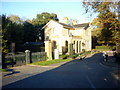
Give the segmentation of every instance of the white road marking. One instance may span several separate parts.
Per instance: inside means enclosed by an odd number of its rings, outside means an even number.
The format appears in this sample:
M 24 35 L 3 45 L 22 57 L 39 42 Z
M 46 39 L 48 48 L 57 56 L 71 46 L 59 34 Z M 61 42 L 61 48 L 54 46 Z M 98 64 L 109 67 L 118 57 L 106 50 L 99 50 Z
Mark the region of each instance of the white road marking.
M 99 64 L 103 67 L 108 68 L 112 68 L 106 65 L 104 65 L 100 62 Z
M 107 81 L 106 77 L 105 79 L 104 77 L 104 81 Z
M 91 86 L 91 87 L 95 89 L 95 87 L 87 75 L 86 76 L 86 77 Z

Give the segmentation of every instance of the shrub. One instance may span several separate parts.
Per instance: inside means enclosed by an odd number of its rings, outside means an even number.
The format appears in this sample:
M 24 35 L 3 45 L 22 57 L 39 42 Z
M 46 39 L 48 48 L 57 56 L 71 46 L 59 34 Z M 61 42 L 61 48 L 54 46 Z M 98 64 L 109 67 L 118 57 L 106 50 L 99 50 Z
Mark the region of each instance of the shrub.
M 59 57 L 62 59 L 66 59 L 69 55 L 60 55 Z
M 75 58 L 79 55 L 77 54 L 76 54 L 71 57 Z
M 82 49 L 82 52 L 85 52 L 85 49 Z
M 6 72 L 8 70 L 4 69 L 0 69 L 0 72 Z

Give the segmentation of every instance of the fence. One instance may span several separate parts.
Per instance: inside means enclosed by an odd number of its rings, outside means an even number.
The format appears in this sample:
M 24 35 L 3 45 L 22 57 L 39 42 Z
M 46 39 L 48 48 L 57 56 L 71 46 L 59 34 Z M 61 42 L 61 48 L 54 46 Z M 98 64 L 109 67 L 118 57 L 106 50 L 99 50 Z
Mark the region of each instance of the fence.
M 44 52 L 37 52 L 35 53 L 31 53 L 31 59 L 32 63 L 34 62 L 41 61 L 47 60 L 46 59 L 46 53 Z
M 44 52 L 36 52 L 32 53 L 28 52 L 30 53 L 21 53 L 13 55 L 14 54 L 7 54 L 5 57 L 5 65 L 8 67 L 19 66 L 31 63 L 35 62 L 40 61 L 46 60 L 46 53 Z

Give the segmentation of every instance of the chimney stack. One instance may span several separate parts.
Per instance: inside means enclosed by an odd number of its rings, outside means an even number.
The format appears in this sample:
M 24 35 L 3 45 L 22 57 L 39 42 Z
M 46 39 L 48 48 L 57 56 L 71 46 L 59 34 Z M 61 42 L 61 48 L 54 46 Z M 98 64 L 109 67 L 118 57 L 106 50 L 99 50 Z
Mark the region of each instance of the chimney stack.
M 70 24 L 75 25 L 77 24 L 77 20 L 72 20 L 72 23 Z
M 64 17 L 62 23 L 68 24 L 68 17 Z

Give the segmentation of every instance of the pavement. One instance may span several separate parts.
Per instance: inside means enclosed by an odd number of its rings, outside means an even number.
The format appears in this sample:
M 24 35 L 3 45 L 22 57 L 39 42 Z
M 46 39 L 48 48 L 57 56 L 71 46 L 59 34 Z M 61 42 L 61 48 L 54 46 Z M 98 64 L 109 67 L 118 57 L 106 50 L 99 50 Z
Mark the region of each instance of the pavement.
M 101 61 L 102 57 L 96 58 L 99 56 L 95 57 L 97 56 L 94 57 L 94 54 L 92 54 L 88 56 L 85 59 L 88 61 L 84 61 L 84 58 L 82 63 L 79 59 L 77 59 L 70 61 L 63 62 L 55 64 L 52 64 L 48 66 L 44 66 L 30 65 L 26 65 L 15 67 L 10 68 L 9 67 L 8 72 L 4 72 L 2 73 L 3 75 L 2 74 L 3 81 L 2 79 L 3 83 L 2 82 L 3 86 L 5 86 L 12 83 L 22 80 L 23 80 L 32 76 L 41 75 L 42 75 L 43 72 L 50 71 L 51 73 L 49 74 L 53 76 L 55 75 L 59 75 L 56 72 L 61 71 L 63 75 L 65 74 L 65 75 L 69 73 L 71 73 L 72 76 L 74 74 L 71 72 L 77 72 L 76 75 L 79 75 L 77 74 L 80 69 L 81 74 L 86 72 L 85 71 L 81 71 L 83 70 L 82 68 L 88 69 L 91 70 L 91 68 L 97 68 L 95 67 L 105 69 L 105 70 L 102 71 L 108 71 L 107 69 L 114 69 L 117 71 L 113 72 L 113 76 L 118 80 L 120 80 L 120 74 L 117 69 L 119 69 L 120 71 L 120 65 L 119 65 L 115 62 L 115 58 L 113 57 L 112 53 L 109 53 L 108 61 L 106 62 L 105 63 L 102 59 Z M 94 59 L 98 59 L 100 60 L 102 65 L 104 66 L 102 67 L 100 67 L 95 63 L 100 64 Z M 90 84 L 91 82 L 88 77 L 89 77 L 93 78 L 90 76 L 86 76 L 86 77 Z M 55 68 L 55 71 L 52 75 L 51 69 L 53 72 Z M 90 73 L 92 74 L 92 72 L 88 72 L 87 70 L 86 74 L 87 72 L 88 74 Z M 42 77 L 41 79 L 36 77 L 38 79 L 42 80 Z M 46 76 L 45 78 L 49 77 L 50 76 Z M 51 77 L 51 79 L 54 78 L 56 77 Z M 76 78 L 72 80 L 77 80 Z M 73 71 L 72 68 L 75 68 Z M 67 81 L 64 82 L 68 83 Z M 89 63 L 88 64 L 88 65 L 85 64 Z M 62 74 L 60 72 L 58 73 Z M 65 80 L 67 78 L 66 76 Z M 88 59 L 91 58 L 90 60 Z M 103 67 L 106 66 L 105 68 Z M 63 68 L 62 70 L 60 69 Z M 78 72 L 77 70 L 78 68 Z M 46 75 L 48 75 L 47 73 Z M 61 76 L 63 77 L 65 76 Z M 61 78 L 60 76 L 59 78 Z M 86 86 L 85 84 L 84 86 Z M 86 66 L 83 66 L 84 65 Z M 61 67 L 62 66 L 64 67 Z M 109 68 L 106 68 L 107 67 Z M 59 69 L 56 69 L 57 68 Z M 100 70 L 101 72 L 101 69 Z M 65 72 L 64 71 L 65 69 Z M 69 72 L 66 72 L 67 71 Z M 95 72 L 96 74 L 96 71 Z M 107 72 L 106 73 L 107 75 Z M 44 76 L 43 77 L 44 79 Z M 84 80 L 83 81 L 84 83 Z M 71 82 L 72 84 L 72 81 Z M 63 86 L 64 88 L 64 85 Z
M 116 62 L 116 58 L 114 57 L 112 52 L 109 52 L 108 55 L 108 61 L 107 62 L 103 60 L 101 62 L 102 64 L 109 67 L 118 69 L 119 71 L 120 69 L 120 62 Z M 116 79 L 120 80 L 120 72 L 117 71 L 113 73 L 115 74 L 113 75 Z
M 66 62 L 55 63 L 57 64 L 52 64 L 47 66 L 33 65 L 29 64 L 20 66 L 12 67 L 8 68 L 7 71 L 8 72 L 2 72 L 2 76 L 3 78 L 12 76 L 17 75 L 17 76 L 23 74 L 29 75 L 28 74 L 30 75 L 31 73 L 31 75 L 37 73 L 38 71 L 36 70 L 41 69 L 39 70 L 42 74 L 42 72 L 58 67 L 66 64 L 71 61 L 64 61 Z M 75 61 L 80 59 L 78 58 L 74 59 L 76 60 L 70 60 L 74 62 Z M 90 55 L 85 58 L 91 57 L 91 55 Z M 30 68 L 32 69 L 29 69 Z M 26 74 L 26 72 L 27 72 L 27 73 Z
M 117 68 L 120 69 L 120 63 L 116 62 L 116 59 L 113 55 L 113 53 L 108 53 L 108 61 L 107 62 L 103 60 L 101 63 L 104 65 L 111 67 Z
M 65 61 L 67 62 L 61 62 L 56 64 L 52 64 L 48 66 L 33 65 L 30 64 L 26 65 L 19 66 L 15 67 L 8 68 L 7 71 L 8 72 L 2 72 L 2 84 L 3 86 L 17 81 L 30 77 L 34 75 L 35 75 L 48 71 L 60 66 L 70 61 Z
M 38 72 L 37 69 L 40 69 L 40 72 L 42 72 L 55 68 L 60 66 L 70 61 L 64 61 L 66 62 L 55 63 L 57 64 L 52 64 L 48 66 L 32 65 L 32 64 L 23 65 L 21 66 L 11 67 L 7 69 L 7 72 L 2 72 L 2 77 L 8 77 L 14 74 L 18 74 L 23 73 L 25 74 L 26 72 L 30 72 L 30 74 L 37 73 Z M 29 69 L 30 68 L 32 69 Z
M 30 64 L 21 66 L 13 67 L 12 67 L 8 69 L 7 68 L 7 72 L 2 72 L 2 77 L 7 77 L 14 74 L 18 74 L 19 76 L 19 73 L 25 72 L 24 73 L 27 71 L 28 72 L 29 70 L 30 74 L 37 73 L 36 71 L 38 71 L 33 69 L 35 68 L 36 70 L 36 66 L 37 67 L 41 69 L 41 72 L 45 72 L 44 71 L 58 67 L 62 65 L 66 65 L 64 64 L 71 61 L 65 61 L 67 62 L 62 62 L 54 64 L 52 64 L 48 66 L 33 65 Z M 108 61 L 107 62 L 102 60 L 101 63 L 102 64 L 106 66 L 115 68 L 120 69 L 120 62 L 119 65 L 117 61 L 116 63 L 116 59 L 113 55 L 113 53 L 108 53 Z M 94 55 L 95 54 L 91 54 L 87 56 L 84 58 L 88 58 Z M 71 60 L 74 61 L 79 59 L 79 58 L 78 56 L 75 60 Z M 31 69 L 28 68 L 32 67 L 31 68 Z

